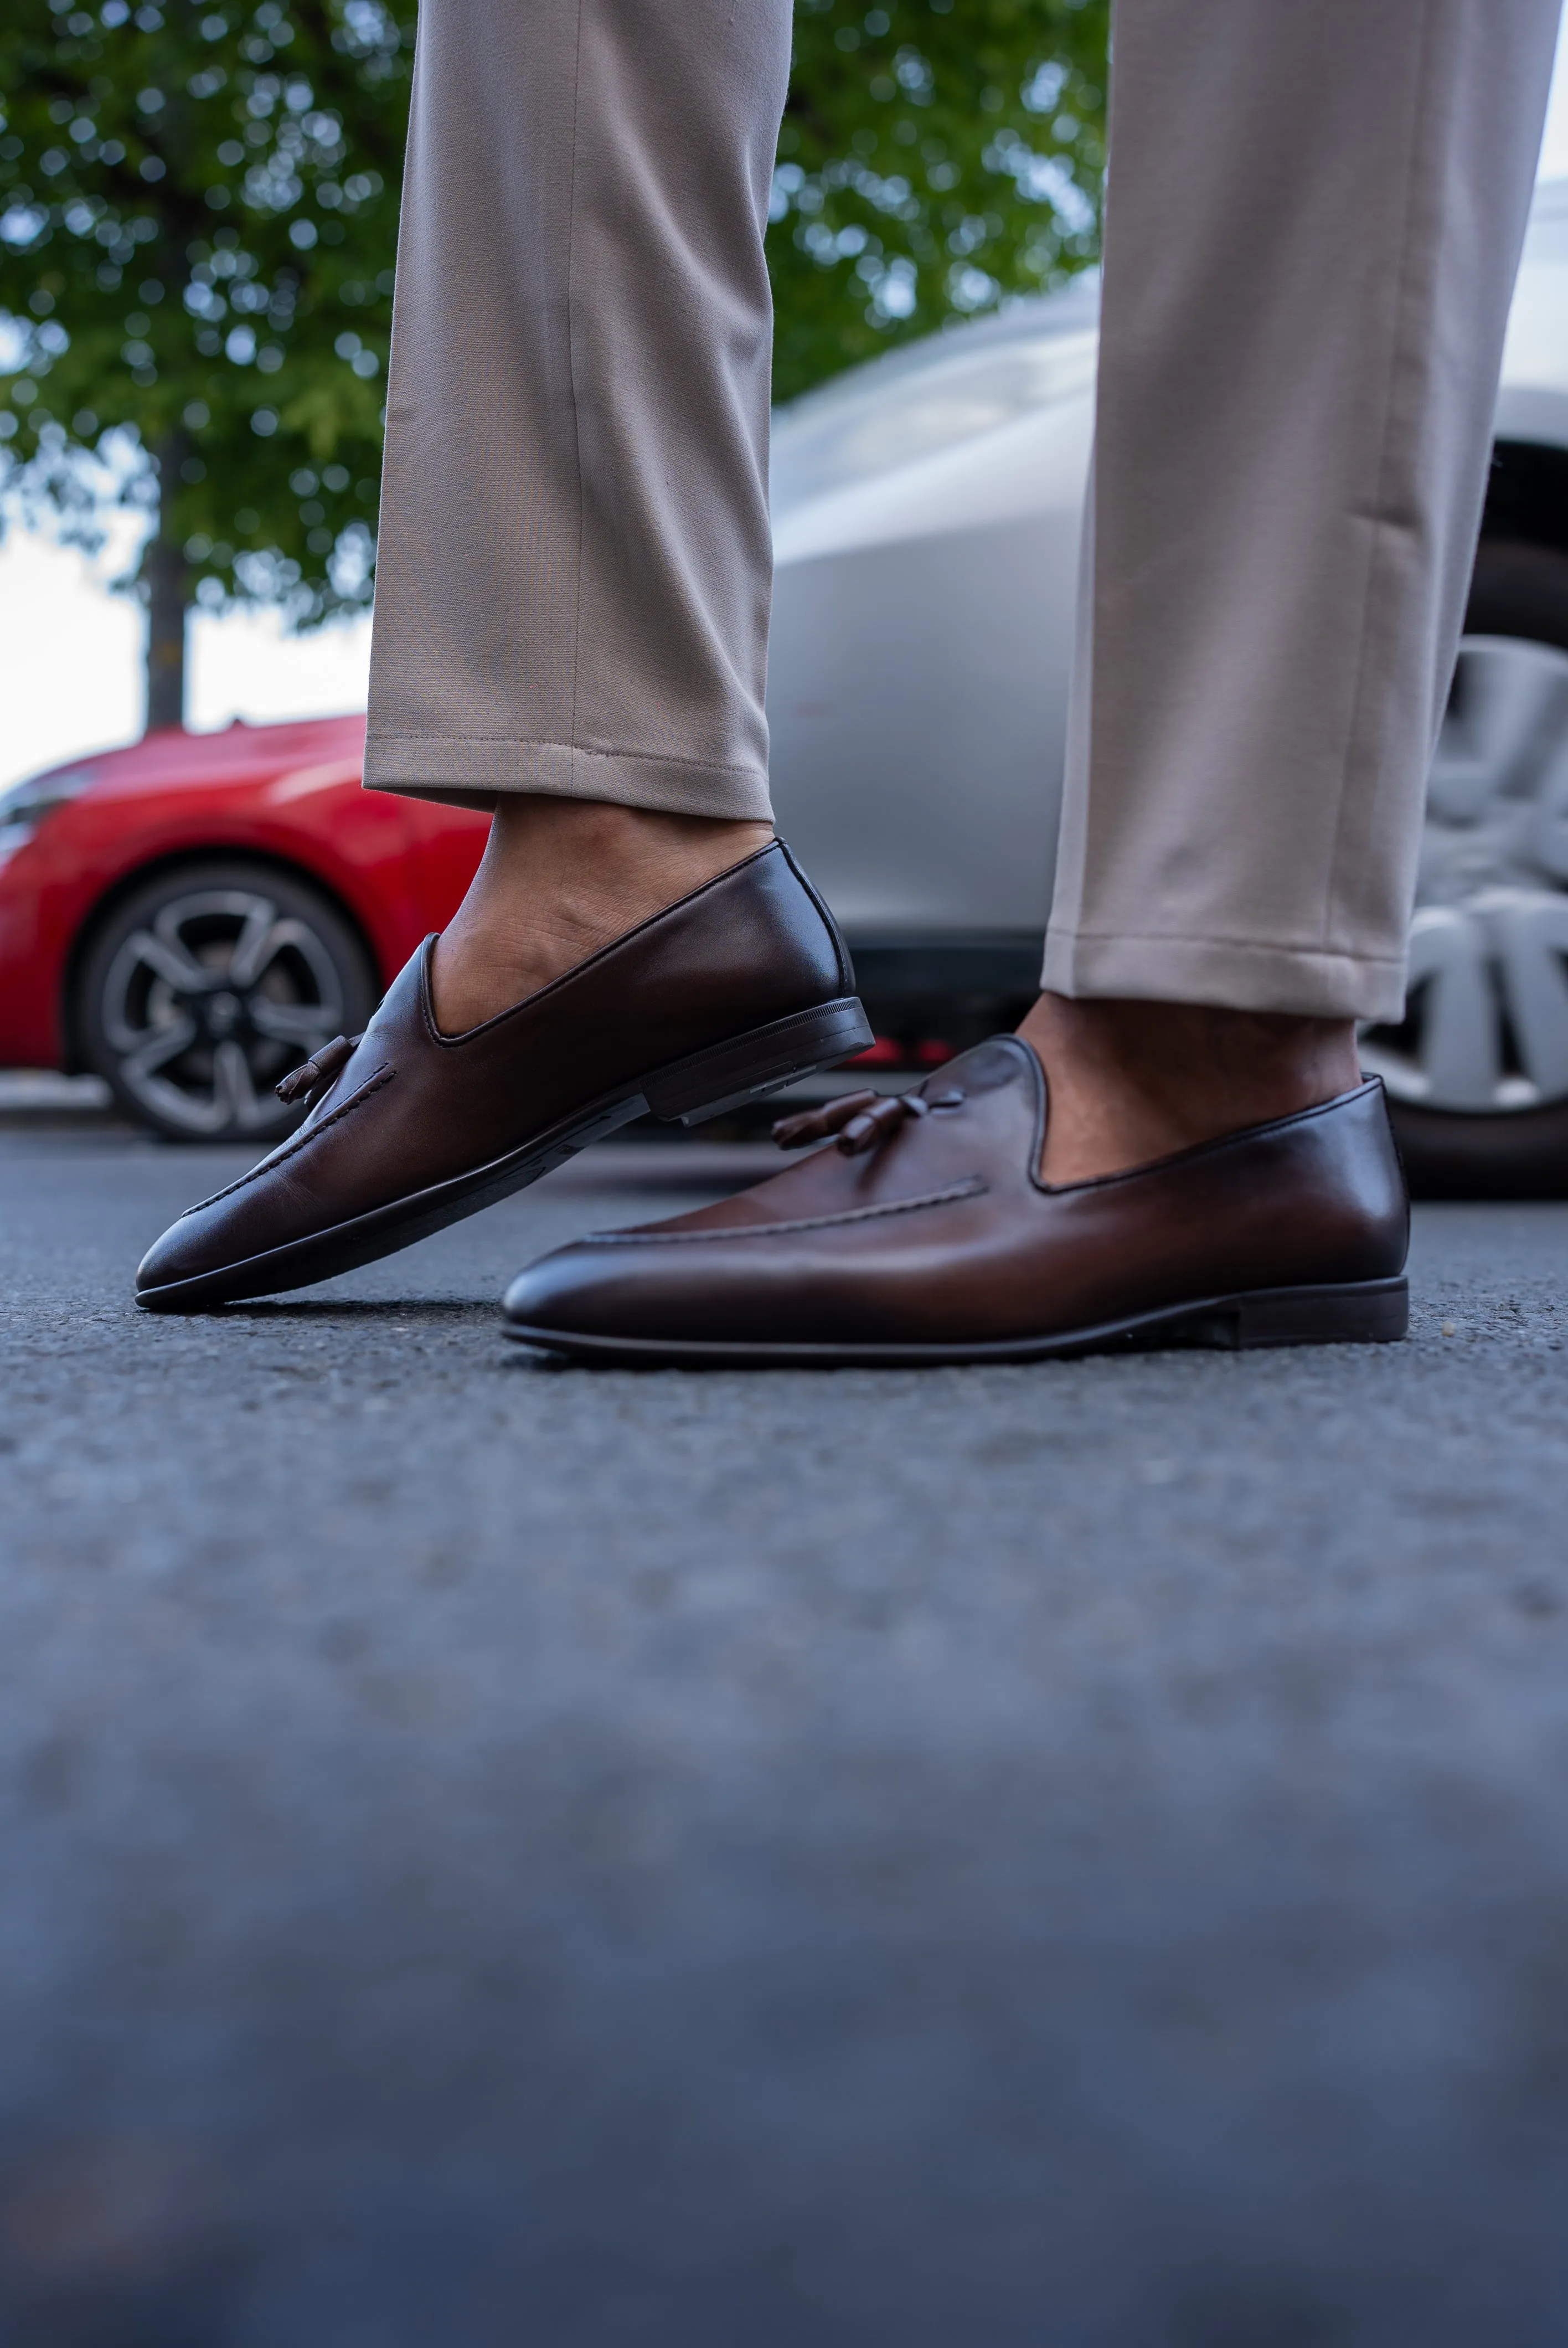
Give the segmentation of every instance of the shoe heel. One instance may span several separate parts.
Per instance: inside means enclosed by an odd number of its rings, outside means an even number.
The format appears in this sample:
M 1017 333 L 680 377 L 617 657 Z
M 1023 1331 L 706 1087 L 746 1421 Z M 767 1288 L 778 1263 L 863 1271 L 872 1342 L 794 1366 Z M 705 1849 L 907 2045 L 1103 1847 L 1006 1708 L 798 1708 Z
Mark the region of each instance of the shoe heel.
M 855 1056 L 870 1045 L 874 1036 L 858 998 L 850 995 L 791 1015 L 665 1067 L 642 1084 L 641 1092 L 651 1113 L 663 1120 L 691 1126 L 781 1088 L 801 1077 Z
M 1312 1344 L 1394 1342 L 1406 1337 L 1409 1321 L 1408 1282 L 1401 1277 L 1376 1282 L 1255 1292 L 1227 1299 L 1194 1318 L 1188 1329 L 1188 1343 L 1233 1350 Z

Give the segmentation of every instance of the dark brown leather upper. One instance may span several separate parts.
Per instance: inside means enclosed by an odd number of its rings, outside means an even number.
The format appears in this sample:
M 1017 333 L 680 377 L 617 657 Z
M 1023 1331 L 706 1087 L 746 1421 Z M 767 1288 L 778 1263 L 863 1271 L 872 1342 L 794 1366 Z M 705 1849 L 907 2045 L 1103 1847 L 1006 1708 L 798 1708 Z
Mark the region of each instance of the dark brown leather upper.
M 506 1300 L 509 1321 L 527 1329 L 667 1342 L 836 1345 L 979 1344 L 1048 1336 L 1244 1291 L 1389 1279 L 1402 1270 L 1408 1240 L 1408 1201 L 1379 1083 L 1374 1081 L 1324 1105 L 1113 1177 L 1053 1189 L 1038 1179 L 1046 1112 L 1045 1081 L 1036 1056 L 1019 1039 L 1002 1036 L 951 1062 L 919 1088 L 926 1113 L 883 1119 L 868 1148 L 846 1127 L 854 1155 L 831 1146 L 736 1198 L 658 1225 L 586 1238 L 520 1273 Z
M 302 1127 L 238 1182 L 188 1211 L 150 1250 L 137 1275 L 142 1292 L 205 1273 L 313 1235 L 496 1160 L 656 1070 L 760 1026 L 853 992 L 853 976 L 835 929 L 782 843 L 776 841 L 647 922 L 514 1008 L 454 1038 L 437 1031 L 430 1006 L 429 938 L 394 982 L 367 1030 Z

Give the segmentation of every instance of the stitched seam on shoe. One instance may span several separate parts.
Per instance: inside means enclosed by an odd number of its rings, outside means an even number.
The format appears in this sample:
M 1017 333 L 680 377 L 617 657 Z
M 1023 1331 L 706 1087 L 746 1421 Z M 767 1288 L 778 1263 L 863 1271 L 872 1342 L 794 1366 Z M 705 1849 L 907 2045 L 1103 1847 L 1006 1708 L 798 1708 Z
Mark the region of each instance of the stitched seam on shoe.
M 373 1092 L 393 1079 L 395 1071 L 389 1064 L 383 1064 L 369 1079 L 334 1110 L 295 1138 L 286 1148 L 275 1153 L 231 1185 L 189 1209 L 179 1220 L 183 1220 L 225 1200 L 277 1168 L 307 1147 L 316 1137 L 349 1115 Z
M 664 1232 L 615 1231 L 588 1234 L 581 1244 L 606 1245 L 677 1245 L 708 1243 L 734 1240 L 763 1239 L 844 1226 L 983 1195 L 989 1188 L 982 1179 L 974 1177 L 945 1189 L 881 1205 L 846 1210 L 842 1213 L 704 1231 Z

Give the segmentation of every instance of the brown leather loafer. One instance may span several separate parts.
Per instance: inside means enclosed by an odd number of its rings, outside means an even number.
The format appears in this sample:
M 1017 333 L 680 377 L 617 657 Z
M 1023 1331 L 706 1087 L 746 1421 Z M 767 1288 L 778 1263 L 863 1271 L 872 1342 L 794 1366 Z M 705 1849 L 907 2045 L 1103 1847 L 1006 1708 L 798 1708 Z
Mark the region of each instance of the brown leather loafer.
M 589 1143 L 642 1113 L 693 1123 L 863 1050 L 872 1038 L 833 919 L 781 843 L 776 841 L 632 931 L 512 1010 L 454 1038 L 440 1035 L 432 1017 L 428 940 L 398 976 L 362 1038 L 329 1046 L 288 1082 L 311 1106 L 304 1125 L 241 1180 L 190 1210 L 153 1246 L 138 1271 L 138 1303 L 159 1310 L 198 1310 L 316 1282 L 389 1253 L 527 1185 Z
M 1325 1104 L 1112 1177 L 1052 1189 L 1039 1180 L 1047 1089 L 1034 1053 L 1009 1036 L 968 1052 L 901 1100 L 865 1094 L 775 1129 L 784 1144 L 836 1134 L 836 1143 L 746 1193 L 661 1224 L 585 1238 L 521 1272 L 504 1302 L 507 1334 L 580 1361 L 686 1365 L 906 1365 L 1027 1360 L 1112 1348 L 1197 1344 L 1228 1347 L 1397 1339 L 1407 1330 L 1408 1200 L 1378 1081 Z

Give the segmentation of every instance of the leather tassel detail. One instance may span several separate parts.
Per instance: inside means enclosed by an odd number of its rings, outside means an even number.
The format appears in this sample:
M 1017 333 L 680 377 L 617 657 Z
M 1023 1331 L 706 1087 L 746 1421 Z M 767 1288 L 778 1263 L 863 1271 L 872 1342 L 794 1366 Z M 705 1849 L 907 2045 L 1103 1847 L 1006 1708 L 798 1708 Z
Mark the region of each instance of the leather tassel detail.
M 928 1103 L 920 1093 L 887 1096 L 868 1089 L 840 1097 L 822 1107 L 777 1121 L 772 1130 L 772 1138 L 780 1148 L 791 1149 L 832 1138 L 840 1152 L 847 1156 L 861 1155 L 898 1129 L 907 1119 L 922 1117 L 928 1113 Z
M 276 1097 L 291 1106 L 302 1101 L 307 1109 L 314 1107 L 324 1097 L 363 1038 L 359 1036 L 351 1038 L 338 1035 L 282 1079 L 275 1087 Z

